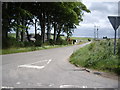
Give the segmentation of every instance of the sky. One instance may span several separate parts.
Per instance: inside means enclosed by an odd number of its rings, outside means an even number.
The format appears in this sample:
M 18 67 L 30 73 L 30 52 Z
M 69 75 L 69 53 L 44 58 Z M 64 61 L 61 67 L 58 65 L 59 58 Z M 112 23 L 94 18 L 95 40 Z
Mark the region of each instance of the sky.
M 86 7 L 92 12 L 90 13 L 88 13 L 84 12 L 83 21 L 84 22 L 80 22 L 80 26 L 76 26 L 78 27 L 74 30 L 73 37 L 90 37 L 94 38 L 94 31 L 95 27 L 93 26 L 97 26 L 98 28 L 98 37 L 101 38 L 102 38 L 106 36 L 109 38 L 114 38 L 114 30 L 110 22 L 109 21 L 108 16 L 118 16 L 118 4 L 119 0 L 82 0 L 83 4 L 87 6 Z M 31 27 L 31 33 L 34 33 L 34 27 Z M 52 32 L 53 34 L 53 29 Z M 117 36 L 118 38 L 118 35 Z
M 108 16 L 118 16 L 118 0 L 98 0 L 100 1 L 96 0 L 84 0 L 82 1 L 91 12 L 92 13 L 84 13 L 83 22 L 80 23 L 80 26 L 77 26 L 77 29 L 74 30 L 73 36 L 76 37 L 94 37 L 94 28 L 95 30 L 94 26 L 97 26 L 98 28 L 98 37 L 101 38 L 105 36 L 109 37 L 110 38 L 114 38 L 114 30 L 111 24 L 108 19 Z

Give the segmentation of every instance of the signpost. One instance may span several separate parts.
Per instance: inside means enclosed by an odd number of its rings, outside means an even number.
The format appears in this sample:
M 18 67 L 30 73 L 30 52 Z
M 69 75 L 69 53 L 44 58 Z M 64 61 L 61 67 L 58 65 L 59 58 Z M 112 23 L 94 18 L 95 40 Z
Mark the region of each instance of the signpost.
M 116 54 L 116 34 L 117 30 L 120 25 L 120 16 L 108 16 L 108 18 L 113 27 L 115 31 L 114 44 L 114 54 Z

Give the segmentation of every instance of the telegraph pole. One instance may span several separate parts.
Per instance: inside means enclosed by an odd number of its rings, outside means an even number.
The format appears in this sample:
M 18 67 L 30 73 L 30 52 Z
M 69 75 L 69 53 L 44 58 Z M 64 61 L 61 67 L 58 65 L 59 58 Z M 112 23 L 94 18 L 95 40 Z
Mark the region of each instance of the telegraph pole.
M 94 41 L 96 38 L 96 25 L 94 25 Z
M 98 26 L 97 28 L 97 41 L 98 39 Z
M 98 35 L 99 26 L 94 25 L 94 39 L 96 40 L 97 39 L 98 40 L 99 36 L 98 38 L 99 33 Z

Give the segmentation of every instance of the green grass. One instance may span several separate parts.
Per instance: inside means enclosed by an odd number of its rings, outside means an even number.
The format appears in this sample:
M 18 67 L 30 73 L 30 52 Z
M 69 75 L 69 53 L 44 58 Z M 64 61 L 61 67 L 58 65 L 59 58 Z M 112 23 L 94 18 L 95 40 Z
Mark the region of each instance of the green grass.
M 33 46 L 31 47 L 13 47 L 6 49 L 4 49 L 0 50 L 0 55 L 9 54 L 15 53 L 28 52 L 32 51 L 41 50 L 47 49 L 56 48 L 68 46 L 72 46 L 72 44 L 67 44 L 69 45 L 49 45 L 38 47 Z M 85 43 L 83 42 L 79 43 L 81 44 Z
M 81 48 L 72 54 L 70 58 L 70 62 L 75 65 L 78 66 L 84 67 L 92 69 L 94 69 L 102 71 L 115 73 L 120 74 L 120 61 L 118 59 L 118 54 L 116 55 L 113 54 L 113 40 L 101 40 L 103 41 L 98 41 L 94 42 L 89 45 L 85 46 L 86 47 Z
M 46 45 L 48 46 L 36 47 L 32 46 L 34 47 L 17 47 L 19 48 L 15 47 L 17 48 L 13 47 L 15 48 L 11 48 L 0 50 L 0 55 L 3 54 L 10 54 L 15 53 L 26 52 L 33 51 L 46 49 L 55 48 L 67 46 L 69 45 L 52 45 L 54 46 L 50 45 Z
M 67 38 L 65 36 L 61 36 L 61 37 L 60 41 L 55 44 L 57 45 L 53 45 L 48 42 L 46 42 L 41 46 L 36 46 L 35 43 L 31 42 L 24 42 L 16 41 L 15 37 L 15 33 L 9 33 L 9 38 L 7 40 L 3 40 L 6 42 L 3 43 L 3 47 L 4 46 L 2 50 L 0 50 L 0 55 L 3 54 L 8 54 L 15 53 L 26 52 L 40 50 L 52 48 L 56 48 L 66 46 L 70 46 L 66 41 L 65 39 Z M 85 42 L 87 41 L 83 41 L 79 43 L 78 44 L 86 43 Z
M 9 38 L 10 37 L 12 37 L 16 38 L 16 34 L 14 33 L 8 33 Z
M 93 40 L 93 38 L 81 37 L 71 37 L 71 39 L 83 40 L 88 40 L 89 39 Z

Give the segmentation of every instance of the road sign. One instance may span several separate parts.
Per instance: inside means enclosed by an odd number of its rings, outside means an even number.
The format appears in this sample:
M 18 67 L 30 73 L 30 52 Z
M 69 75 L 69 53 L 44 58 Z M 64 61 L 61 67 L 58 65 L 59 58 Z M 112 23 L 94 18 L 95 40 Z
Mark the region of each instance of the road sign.
M 120 25 L 120 16 L 108 16 L 108 18 L 113 27 L 115 31 L 114 44 L 114 56 L 116 53 L 116 33 L 118 32 L 116 32 L 118 28 Z
M 120 22 L 120 16 L 108 16 L 108 18 L 114 29 L 115 30 L 117 30 L 118 26 L 119 28 Z

